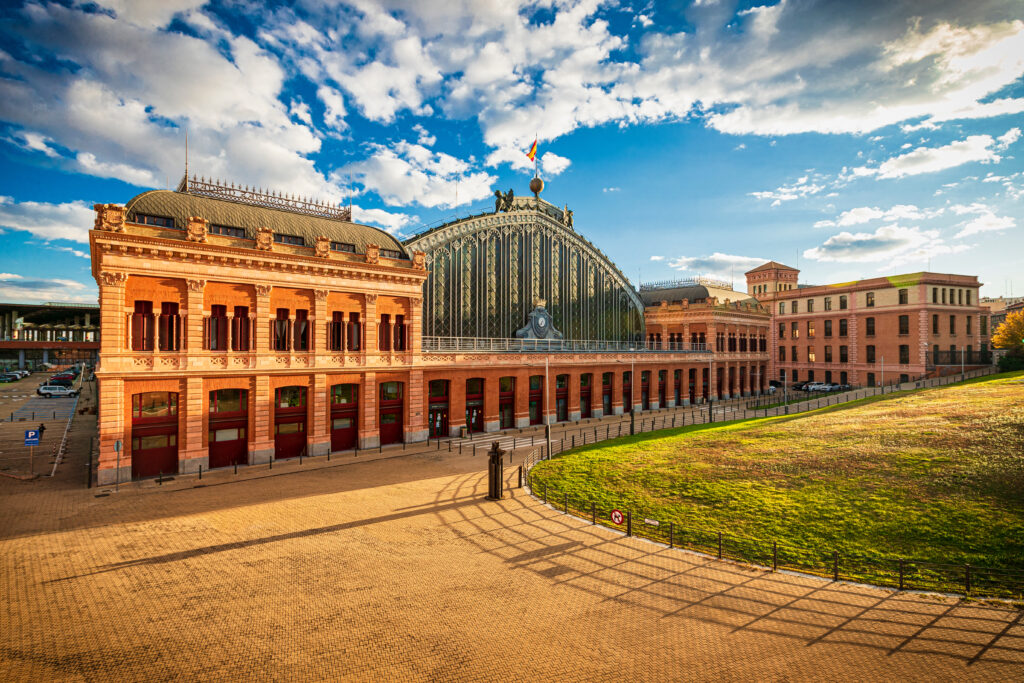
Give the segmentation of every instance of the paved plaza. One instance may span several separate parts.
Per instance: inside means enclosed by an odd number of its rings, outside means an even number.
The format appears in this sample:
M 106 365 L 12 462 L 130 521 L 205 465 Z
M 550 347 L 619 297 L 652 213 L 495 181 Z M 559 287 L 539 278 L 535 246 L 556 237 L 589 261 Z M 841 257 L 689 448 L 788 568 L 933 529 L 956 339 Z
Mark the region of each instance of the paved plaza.
M 118 493 L 84 488 L 75 462 L 62 465 L 57 477 L 28 482 L 0 478 L 0 586 L 3 602 L 0 680 L 231 680 L 261 678 L 288 680 L 885 680 L 1021 680 L 1024 675 L 1024 620 L 1012 609 L 768 573 L 633 539 L 564 515 L 517 490 L 505 502 L 486 502 L 485 457 L 436 450 L 363 461 L 351 458 L 301 465 L 293 461 L 237 477 L 227 472 L 123 486 Z M 72 442 L 88 439 L 89 429 L 72 428 Z

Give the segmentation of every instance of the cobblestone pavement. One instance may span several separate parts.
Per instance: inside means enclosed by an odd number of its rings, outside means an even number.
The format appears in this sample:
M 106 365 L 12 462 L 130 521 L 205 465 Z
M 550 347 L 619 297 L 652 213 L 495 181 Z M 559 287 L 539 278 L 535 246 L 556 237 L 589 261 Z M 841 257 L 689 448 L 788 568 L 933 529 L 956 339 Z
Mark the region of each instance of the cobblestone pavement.
M 634 539 L 559 513 L 518 490 L 504 502 L 485 502 L 484 458 L 441 451 L 362 461 L 350 458 L 311 468 L 291 461 L 247 477 L 218 472 L 204 477 L 122 487 L 119 493 L 83 488 L 77 474 L 28 482 L 0 479 L 0 680 L 476 680 L 879 680 L 1021 680 L 1024 676 L 1024 621 L 1016 610 L 759 571 Z M 89 430 L 72 428 L 76 439 L 87 439 Z

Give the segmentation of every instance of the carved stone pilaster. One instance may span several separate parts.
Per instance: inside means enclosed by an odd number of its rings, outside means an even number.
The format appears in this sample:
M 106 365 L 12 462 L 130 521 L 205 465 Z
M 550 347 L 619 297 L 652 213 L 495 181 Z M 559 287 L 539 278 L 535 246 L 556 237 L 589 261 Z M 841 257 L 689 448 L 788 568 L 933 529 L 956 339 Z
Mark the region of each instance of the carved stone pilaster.
M 267 227 L 262 227 L 257 230 L 256 245 L 257 250 L 270 251 L 273 249 L 273 235 L 271 230 Z
M 96 213 L 96 217 L 94 225 L 94 229 L 105 231 L 118 232 L 124 232 L 125 228 L 125 220 L 126 210 L 124 206 L 113 204 L 95 204 L 94 209 Z
M 123 287 L 128 277 L 128 274 L 124 272 L 114 272 L 104 271 L 100 273 L 101 282 L 104 286 Z
M 204 289 L 206 284 L 206 280 L 200 279 L 187 279 L 186 282 L 188 291 L 193 292 L 202 292 Z
M 426 257 L 425 252 L 417 250 L 413 251 L 412 266 L 414 270 L 425 270 Z
M 255 284 L 255 290 L 258 296 L 264 297 L 270 295 L 272 289 L 272 285 L 262 284 Z
M 408 299 L 410 306 L 415 307 L 419 307 L 422 303 L 422 298 L 415 297 L 411 297 Z
M 314 290 L 314 295 L 317 302 L 325 302 L 330 291 L 321 289 Z
M 373 244 L 367 244 L 365 257 L 368 264 L 375 264 L 379 263 L 380 249 L 379 245 Z
M 321 235 L 317 237 L 315 245 L 315 256 L 321 258 L 328 258 L 330 254 L 330 239 L 326 236 Z
M 375 305 L 377 300 L 377 294 L 365 294 L 365 300 L 367 304 Z
M 187 237 L 188 241 L 203 243 L 207 243 L 207 238 L 209 221 L 201 217 L 195 216 L 189 216 L 187 226 Z

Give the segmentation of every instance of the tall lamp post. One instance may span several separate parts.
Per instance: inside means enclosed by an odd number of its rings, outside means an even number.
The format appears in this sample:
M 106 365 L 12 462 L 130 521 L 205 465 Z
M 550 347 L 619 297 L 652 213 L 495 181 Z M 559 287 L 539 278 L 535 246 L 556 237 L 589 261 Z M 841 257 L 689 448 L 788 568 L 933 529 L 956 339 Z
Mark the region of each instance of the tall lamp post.
M 550 408 L 550 395 L 549 372 L 549 356 L 545 355 L 545 411 L 544 418 L 546 444 L 548 457 L 550 460 L 551 454 L 551 441 Z

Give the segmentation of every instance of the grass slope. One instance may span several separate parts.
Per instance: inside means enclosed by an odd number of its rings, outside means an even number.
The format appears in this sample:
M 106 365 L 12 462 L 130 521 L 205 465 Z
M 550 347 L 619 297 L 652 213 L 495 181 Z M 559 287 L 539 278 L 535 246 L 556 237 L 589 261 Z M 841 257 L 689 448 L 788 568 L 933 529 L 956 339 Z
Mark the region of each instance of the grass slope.
M 1013 373 L 982 381 L 871 398 L 802 415 L 669 430 L 582 447 L 534 467 L 530 480 L 535 491 L 567 492 L 582 511 L 593 501 L 602 512 L 614 507 L 631 510 L 635 520 L 644 517 L 673 522 L 694 540 L 702 533 L 721 531 L 738 538 L 731 540 L 738 557 L 764 562 L 773 540 L 783 546 L 786 563 L 822 570 L 834 550 L 850 565 L 887 565 L 901 557 L 928 562 L 1024 569 L 1024 373 Z M 851 569 L 848 577 L 879 581 L 869 570 Z

